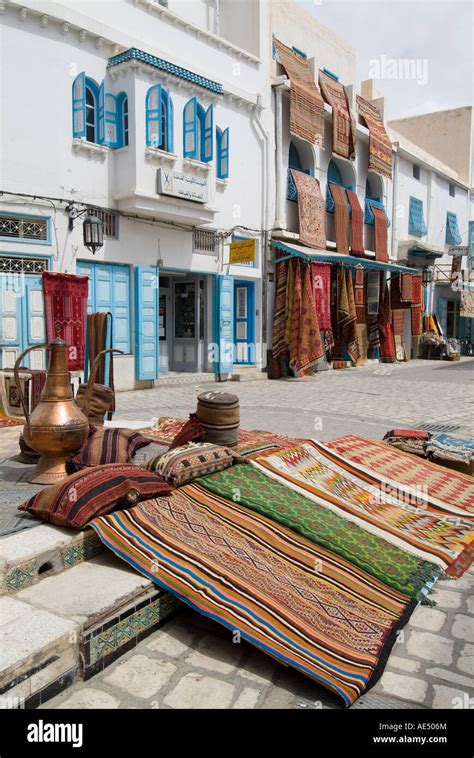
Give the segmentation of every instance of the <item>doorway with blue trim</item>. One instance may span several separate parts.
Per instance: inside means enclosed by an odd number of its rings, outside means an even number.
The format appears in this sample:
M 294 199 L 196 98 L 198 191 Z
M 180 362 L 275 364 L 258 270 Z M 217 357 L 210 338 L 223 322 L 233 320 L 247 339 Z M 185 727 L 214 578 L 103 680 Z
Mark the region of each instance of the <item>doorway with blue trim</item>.
M 234 363 L 238 365 L 255 365 L 256 361 L 255 332 L 255 284 L 253 281 L 235 280 L 234 286 Z

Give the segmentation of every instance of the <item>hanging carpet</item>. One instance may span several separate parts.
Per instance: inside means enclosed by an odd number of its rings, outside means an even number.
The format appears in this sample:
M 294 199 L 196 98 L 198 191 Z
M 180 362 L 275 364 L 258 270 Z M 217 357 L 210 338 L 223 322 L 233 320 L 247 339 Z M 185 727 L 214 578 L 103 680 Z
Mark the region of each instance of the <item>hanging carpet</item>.
M 59 336 L 68 344 L 68 370 L 73 371 L 84 370 L 88 285 L 88 277 L 62 273 L 42 272 L 42 282 L 44 298 L 47 342 L 51 342 Z
M 363 237 L 363 213 L 357 194 L 353 191 L 349 189 L 346 189 L 347 196 L 351 207 L 351 254 L 357 256 L 364 256 L 365 253 Z
M 321 193 L 319 181 L 314 177 L 297 170 L 291 169 L 291 174 L 297 187 L 298 197 L 299 235 L 299 239 L 300 243 L 324 250 L 326 249 L 325 211 L 325 202 Z
M 309 265 L 296 258 L 293 263 L 294 267 L 294 294 L 291 321 L 290 348 L 290 366 L 294 368 L 300 376 L 311 372 L 315 361 L 323 355 L 323 351 L 320 332 L 313 300 Z
M 359 114 L 366 123 L 369 130 L 369 148 L 368 171 L 372 170 L 379 174 L 388 178 L 392 178 L 392 144 L 385 129 L 381 115 L 377 108 L 372 104 L 360 96 L 356 94 L 356 107 Z
M 388 256 L 387 237 L 387 219 L 384 211 L 373 206 L 372 209 L 375 218 L 374 227 L 375 253 L 376 261 L 383 262 L 388 262 L 389 260 Z
M 411 308 L 411 332 L 412 336 L 418 336 L 422 334 L 422 318 L 423 304 L 422 279 L 421 275 L 414 275 L 412 283 L 412 294 L 413 300 Z
M 378 317 L 378 323 L 380 338 L 380 350 L 381 358 L 387 362 L 394 362 L 396 359 L 396 353 L 390 305 L 390 294 L 387 282 L 385 282 L 384 291 Z
M 336 246 L 337 252 L 348 255 L 349 253 L 349 210 L 345 187 L 328 182 L 328 187 L 334 201 L 334 219 Z
M 346 93 L 342 84 L 321 70 L 319 72 L 319 86 L 322 94 L 327 103 L 332 106 L 332 123 L 333 127 L 332 146 L 332 151 L 336 154 L 346 159 L 355 160 L 356 129 L 355 121 L 352 117 Z

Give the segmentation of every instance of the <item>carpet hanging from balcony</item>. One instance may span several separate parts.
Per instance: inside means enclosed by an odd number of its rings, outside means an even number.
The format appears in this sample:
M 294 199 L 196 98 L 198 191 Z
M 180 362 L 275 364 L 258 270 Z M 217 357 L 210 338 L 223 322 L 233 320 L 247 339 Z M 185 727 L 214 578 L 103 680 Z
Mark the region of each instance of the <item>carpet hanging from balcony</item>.
M 291 319 L 291 327 L 289 347 L 290 353 L 290 367 L 294 368 L 299 376 L 311 373 L 315 362 L 324 355 L 316 311 L 314 307 L 310 273 L 310 266 L 296 257 L 293 262 L 294 270 L 294 289 Z
M 344 254 L 349 254 L 349 210 L 345 187 L 328 182 L 328 187 L 334 201 L 334 219 L 336 246 L 337 252 Z
M 319 328 L 324 331 L 332 331 L 331 316 L 331 302 L 330 298 L 331 292 L 331 264 L 323 263 L 311 263 L 312 285 L 314 303 L 317 315 Z
M 284 68 L 291 82 L 290 101 L 290 133 L 320 147 L 324 147 L 324 102 L 315 83 L 308 65 L 307 59 L 298 54 L 274 37 L 273 44 L 280 62 Z
M 362 266 L 358 266 L 355 268 L 354 287 L 354 295 L 356 310 L 356 318 L 357 324 L 366 324 L 366 304 L 365 281 L 364 270 Z
M 68 344 L 68 371 L 84 370 L 88 287 L 88 277 L 61 273 L 43 272 L 42 281 L 44 300 L 47 342 L 51 342 L 59 336 Z
M 356 326 L 356 310 L 351 270 L 340 266 L 338 274 L 338 348 L 339 352 L 342 347 L 342 343 L 345 343 L 345 348 L 351 359 L 355 365 L 360 355 Z
M 325 100 L 332 108 L 332 151 L 336 154 L 346 159 L 355 160 L 356 129 L 355 121 L 351 113 L 348 100 L 343 85 L 332 77 L 320 70 L 319 73 L 319 84 L 321 92 Z
M 357 195 L 353 190 L 346 189 L 347 196 L 351 207 L 351 254 L 357 256 L 364 256 L 363 227 L 363 219 L 364 215 Z
M 379 678 L 400 629 L 406 624 L 416 605 L 415 600 L 389 587 L 347 560 L 290 529 L 238 503 L 226 500 L 194 483 L 180 488 L 171 496 L 149 500 L 131 509 L 94 520 L 92 525 L 105 545 L 142 574 L 186 603 L 197 612 L 213 619 L 232 632 L 238 631 L 243 639 L 315 680 L 338 696 L 349 706 Z
M 391 309 L 410 309 L 413 301 L 413 277 L 411 274 L 404 273 L 396 275 L 392 275 L 390 279 Z
M 316 178 L 297 170 L 291 169 L 291 173 L 297 188 L 298 196 L 299 234 L 299 239 L 300 243 L 324 250 L 326 249 L 325 209 L 325 202 L 322 195 L 319 182 Z
M 289 261 L 288 259 L 280 263 L 276 262 L 275 267 L 275 293 L 272 342 L 272 357 L 275 359 L 288 349 L 285 340 L 286 312 L 286 299 Z
M 359 114 L 365 122 L 369 130 L 369 152 L 368 169 L 388 178 L 392 178 L 392 143 L 385 129 L 382 118 L 379 111 L 374 105 L 358 95 L 356 95 L 356 106 Z
M 422 275 L 413 275 L 412 288 L 411 322 L 411 332 L 412 336 L 420 336 L 422 332 L 423 295 L 422 280 Z
M 384 211 L 374 207 L 373 210 L 375 222 L 374 232 L 376 261 L 383 262 L 388 262 L 387 231 L 387 219 Z

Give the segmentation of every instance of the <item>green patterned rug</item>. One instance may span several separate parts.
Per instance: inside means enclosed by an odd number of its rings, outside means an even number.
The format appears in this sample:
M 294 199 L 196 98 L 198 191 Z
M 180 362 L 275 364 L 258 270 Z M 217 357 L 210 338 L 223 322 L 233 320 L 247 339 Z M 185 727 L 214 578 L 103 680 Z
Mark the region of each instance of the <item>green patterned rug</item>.
M 420 591 L 433 581 L 443 572 L 436 565 L 412 555 L 329 510 L 318 505 L 301 494 L 272 479 L 250 465 L 238 464 L 219 472 L 196 480 L 204 488 L 226 499 L 236 502 L 296 531 L 312 541 L 343 557 L 389 586 L 411 597 L 420 597 Z

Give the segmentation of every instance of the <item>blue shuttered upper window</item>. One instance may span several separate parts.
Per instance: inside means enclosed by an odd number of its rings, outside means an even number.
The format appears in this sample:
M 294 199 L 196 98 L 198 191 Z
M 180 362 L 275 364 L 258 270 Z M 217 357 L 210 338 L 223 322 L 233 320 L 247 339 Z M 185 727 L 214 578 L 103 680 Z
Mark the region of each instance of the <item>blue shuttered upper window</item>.
M 335 161 L 331 159 L 328 166 L 326 190 L 326 198 L 325 203 L 327 212 L 333 213 L 335 208 L 334 200 L 331 191 L 331 185 L 343 186 L 347 189 L 355 190 L 352 185 L 344 185 L 344 184 L 341 172 Z M 348 202 L 349 212 L 350 210 L 350 206 Z
M 196 97 L 192 97 L 186 104 L 183 111 L 183 156 L 203 162 L 210 162 L 213 158 L 213 146 L 214 142 L 213 137 L 214 128 L 213 105 L 211 105 L 205 110 L 197 101 Z
M 420 237 L 427 234 L 427 228 L 424 220 L 423 211 L 423 201 L 413 197 L 410 197 L 409 204 L 409 223 L 408 230 L 410 234 Z
M 373 226 L 375 223 L 375 217 L 372 209 L 375 207 L 376 208 L 385 212 L 387 222 L 387 226 L 391 226 L 391 222 L 386 213 L 384 205 L 381 198 L 374 198 L 366 197 L 365 203 L 364 214 L 364 223 Z
M 90 142 L 105 145 L 112 148 L 121 147 L 128 143 L 128 99 L 124 92 L 116 96 L 106 91 L 104 80 L 100 85 L 82 72 L 74 80 L 72 87 L 72 103 L 73 137 L 82 138 Z M 125 130 L 124 108 L 127 114 Z
M 453 245 L 460 245 L 462 242 L 462 238 L 458 226 L 457 215 L 451 212 L 447 212 L 446 231 L 446 235 L 445 240 L 446 244 Z
M 217 178 L 222 179 L 227 179 L 229 175 L 229 128 L 226 128 L 223 132 L 218 126 L 216 129 L 216 145 L 217 163 L 216 170 Z
M 149 88 L 146 98 L 146 142 L 147 146 L 154 147 L 169 152 L 173 152 L 173 104 L 168 90 L 158 84 Z

